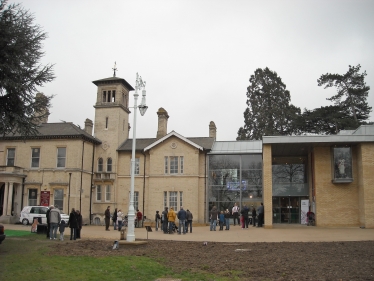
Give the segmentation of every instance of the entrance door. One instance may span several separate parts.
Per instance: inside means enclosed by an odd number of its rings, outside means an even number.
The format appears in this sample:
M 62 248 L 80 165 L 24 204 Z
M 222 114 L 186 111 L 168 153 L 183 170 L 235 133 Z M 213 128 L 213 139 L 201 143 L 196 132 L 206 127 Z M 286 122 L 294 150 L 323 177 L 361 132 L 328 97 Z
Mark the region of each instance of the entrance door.
M 273 223 L 279 223 L 300 224 L 300 213 L 301 209 L 300 208 L 302 199 L 307 199 L 307 197 L 294 197 L 288 196 L 290 197 L 273 197 Z

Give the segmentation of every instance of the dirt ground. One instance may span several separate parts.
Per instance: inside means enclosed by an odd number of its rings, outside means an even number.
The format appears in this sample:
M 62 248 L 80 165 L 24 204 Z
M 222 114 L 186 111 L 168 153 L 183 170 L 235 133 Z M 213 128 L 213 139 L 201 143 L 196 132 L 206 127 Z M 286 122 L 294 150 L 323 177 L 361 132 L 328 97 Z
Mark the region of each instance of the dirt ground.
M 276 243 L 229 243 L 207 242 L 207 246 L 202 242 L 192 242 L 149 240 L 147 244 L 136 246 L 120 245 L 118 250 L 113 250 L 112 240 L 90 240 L 65 241 L 66 244 L 74 243 L 74 247 L 61 247 L 61 243 L 51 245 L 53 253 L 66 256 L 91 256 L 95 257 L 108 256 L 142 256 L 154 258 L 162 263 L 173 264 L 174 269 L 180 271 L 186 270 L 211 272 L 223 276 L 236 276 L 243 280 L 342 280 L 374 280 L 374 241 L 352 242 L 336 242 L 292 243 L 288 242 Z

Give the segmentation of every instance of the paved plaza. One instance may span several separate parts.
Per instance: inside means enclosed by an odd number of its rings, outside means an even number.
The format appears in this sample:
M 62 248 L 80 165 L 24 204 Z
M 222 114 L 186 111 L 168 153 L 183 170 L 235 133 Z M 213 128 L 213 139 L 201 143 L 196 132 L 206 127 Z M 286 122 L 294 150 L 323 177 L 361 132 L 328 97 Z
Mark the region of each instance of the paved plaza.
M 321 242 L 344 241 L 365 241 L 374 240 L 374 229 L 366 229 L 357 227 L 353 228 L 332 228 L 298 225 L 282 225 L 273 225 L 272 229 L 252 227 L 251 225 L 248 229 L 241 229 L 239 225 L 233 226 L 228 231 L 222 230 L 210 231 L 208 226 L 197 226 L 193 227 L 193 233 L 189 233 L 185 235 L 171 234 L 165 234 L 161 231 L 156 231 L 152 226 L 152 232 L 147 232 L 145 228 L 135 228 L 135 239 L 142 239 L 165 240 L 186 241 L 238 242 Z M 120 231 L 114 230 L 112 225 L 109 231 L 105 231 L 105 226 L 87 225 L 82 228 L 81 235 L 82 239 L 101 239 L 120 240 Z M 31 225 L 26 226 L 19 224 L 5 224 L 5 229 L 20 230 L 24 230 L 31 231 Z M 65 235 L 70 235 L 70 229 L 66 228 Z

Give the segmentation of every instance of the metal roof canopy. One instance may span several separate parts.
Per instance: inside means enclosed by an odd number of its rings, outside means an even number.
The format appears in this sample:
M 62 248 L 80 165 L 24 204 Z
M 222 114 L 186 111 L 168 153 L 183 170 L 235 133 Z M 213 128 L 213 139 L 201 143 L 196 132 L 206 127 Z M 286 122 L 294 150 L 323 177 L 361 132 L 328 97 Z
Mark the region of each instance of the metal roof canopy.
M 209 154 L 251 154 L 255 153 L 260 154 L 262 153 L 262 141 L 216 141 L 213 146 L 212 149 Z

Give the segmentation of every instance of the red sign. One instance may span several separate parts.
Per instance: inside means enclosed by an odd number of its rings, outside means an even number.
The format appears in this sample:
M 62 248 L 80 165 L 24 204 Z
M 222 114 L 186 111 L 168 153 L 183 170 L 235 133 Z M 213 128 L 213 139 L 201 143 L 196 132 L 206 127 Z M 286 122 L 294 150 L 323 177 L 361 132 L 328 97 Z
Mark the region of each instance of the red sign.
M 41 192 L 40 201 L 40 205 L 42 206 L 46 206 L 47 208 L 50 204 L 50 191 L 43 191 Z

